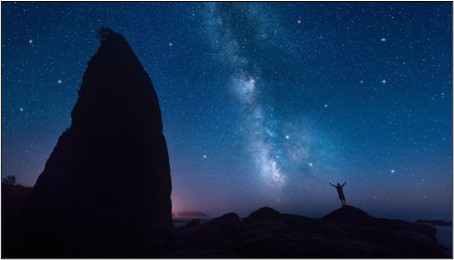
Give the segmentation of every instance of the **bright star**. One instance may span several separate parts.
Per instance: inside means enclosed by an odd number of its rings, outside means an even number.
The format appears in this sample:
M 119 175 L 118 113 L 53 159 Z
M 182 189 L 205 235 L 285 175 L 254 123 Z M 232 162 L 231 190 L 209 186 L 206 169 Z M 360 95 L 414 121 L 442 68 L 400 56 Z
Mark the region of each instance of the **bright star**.
M 386 42 L 388 40 L 385 38 L 381 38 L 380 41 L 382 42 Z
M 29 44 L 32 44 L 33 42 L 32 38 L 31 40 L 30 38 L 28 41 Z
M 395 173 L 395 170 L 393 169 L 391 169 L 391 173 Z
M 301 24 L 301 20 L 297 20 L 297 23 L 300 24 Z
M 24 110 L 24 108 L 21 107 L 20 110 L 22 113 Z
M 59 79 L 57 82 L 59 84 L 63 83 L 61 82 L 63 81 Z
M 206 153 L 205 155 L 204 153 L 203 158 L 206 159 L 207 157 Z
M 288 140 L 290 138 L 289 135 L 287 135 L 284 137 Z
M 327 108 L 328 106 L 328 104 L 325 104 L 324 107 Z
M 382 82 L 384 85 L 386 82 L 386 80 L 383 79 Z
M 311 163 L 310 161 L 309 166 L 312 167 L 313 165 L 312 161 Z
M 173 46 L 173 43 L 171 42 L 170 41 L 169 46 Z

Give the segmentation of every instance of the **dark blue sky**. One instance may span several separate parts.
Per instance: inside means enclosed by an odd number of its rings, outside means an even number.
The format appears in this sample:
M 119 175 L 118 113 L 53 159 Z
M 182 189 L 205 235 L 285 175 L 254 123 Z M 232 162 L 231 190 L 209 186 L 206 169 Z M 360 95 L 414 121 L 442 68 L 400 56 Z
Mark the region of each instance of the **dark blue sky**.
M 174 210 L 199 210 L 215 215 L 231 211 L 244 215 L 266 204 L 280 211 L 318 217 L 341 205 L 335 190 L 327 182 L 348 182 L 344 189 L 348 204 L 359 207 L 376 216 L 412 219 L 421 218 L 452 218 L 452 2 L 368 2 L 202 3 L 168 3 L 20 2 L 2 2 L 2 176 L 16 175 L 19 183 L 33 185 L 62 132 L 71 125 L 70 116 L 87 62 L 100 46 L 95 36 L 99 27 L 106 26 L 125 36 L 151 78 L 159 97 L 171 163 Z

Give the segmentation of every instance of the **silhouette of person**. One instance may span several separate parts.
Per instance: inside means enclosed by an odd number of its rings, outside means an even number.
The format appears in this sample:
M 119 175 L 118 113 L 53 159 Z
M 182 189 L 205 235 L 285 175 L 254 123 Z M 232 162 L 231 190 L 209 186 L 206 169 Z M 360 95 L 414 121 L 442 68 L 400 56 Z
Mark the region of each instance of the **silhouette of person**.
M 335 187 L 338 193 L 339 197 L 340 201 L 341 199 L 342 206 L 346 206 L 346 204 L 345 197 L 343 192 L 343 188 L 346 183 L 346 182 L 345 180 L 344 184 L 340 185 L 338 182 L 337 185 L 333 185 L 332 183 L 328 183 L 332 186 Z

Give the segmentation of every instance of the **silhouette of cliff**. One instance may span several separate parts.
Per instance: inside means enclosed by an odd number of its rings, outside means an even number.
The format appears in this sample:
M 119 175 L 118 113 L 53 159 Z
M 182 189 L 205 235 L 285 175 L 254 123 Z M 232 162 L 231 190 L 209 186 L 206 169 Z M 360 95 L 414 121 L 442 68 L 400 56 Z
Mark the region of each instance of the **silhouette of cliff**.
M 71 114 L 73 124 L 60 137 L 23 209 L 12 225 L 11 253 L 17 251 L 17 242 L 34 249 L 23 250 L 19 256 L 27 257 L 27 251 L 34 257 L 120 257 L 124 254 L 130 257 L 139 249 L 134 247 L 146 238 L 163 235 L 173 225 L 171 219 L 171 182 L 169 161 L 158 98 L 150 79 L 124 37 L 108 29 L 101 29 L 100 34 L 101 46 L 89 62 L 84 75 L 77 102 Z

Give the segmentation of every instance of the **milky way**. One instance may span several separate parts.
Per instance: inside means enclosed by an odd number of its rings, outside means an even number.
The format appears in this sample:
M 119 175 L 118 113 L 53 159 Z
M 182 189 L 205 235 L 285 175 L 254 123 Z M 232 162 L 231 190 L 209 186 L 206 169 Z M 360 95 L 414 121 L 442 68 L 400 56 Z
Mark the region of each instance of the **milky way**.
M 214 26 L 214 34 L 212 35 L 214 44 L 220 44 L 220 56 L 227 58 L 227 62 L 232 71 L 230 86 L 234 95 L 242 105 L 239 109 L 243 110 L 245 120 L 240 123 L 249 126 L 243 130 L 247 140 L 246 146 L 251 155 L 253 160 L 265 183 L 279 187 L 285 184 L 285 175 L 278 164 L 279 160 L 273 149 L 272 135 L 266 127 L 262 101 L 259 96 L 260 88 L 265 83 L 257 82 L 260 77 L 260 65 L 254 64 L 250 65 L 250 60 L 247 55 L 243 55 L 241 50 L 255 44 L 256 39 L 252 37 L 247 38 L 252 43 L 242 42 L 242 39 L 236 38 L 227 20 L 234 20 L 236 15 L 248 15 L 235 13 L 233 17 L 228 17 L 224 18 L 221 8 L 212 3 L 210 7 L 208 26 Z M 247 9 L 237 11 L 241 12 L 252 12 Z M 240 20 L 235 22 L 239 23 L 248 22 Z M 260 21 L 253 21 L 249 23 L 259 23 Z M 248 24 L 242 26 L 254 26 Z M 226 16 L 231 15 L 227 12 Z M 207 31 L 212 32 L 212 30 Z
M 207 5 L 206 25 L 205 30 L 216 52 L 216 56 L 219 62 L 228 67 L 230 81 L 228 86 L 238 103 L 237 109 L 242 112 L 238 127 L 245 142 L 243 147 L 247 152 L 246 161 L 255 165 L 255 169 L 247 174 L 254 174 L 257 178 L 257 184 L 266 187 L 267 195 L 273 195 L 277 203 L 286 198 L 285 187 L 289 181 L 298 181 L 304 184 L 313 186 L 315 179 L 317 185 L 329 181 L 323 175 L 315 176 L 313 167 L 319 170 L 323 167 L 314 163 L 318 157 L 317 153 L 324 153 L 323 171 L 325 174 L 331 164 L 329 160 L 333 155 L 327 146 L 323 146 L 313 138 L 319 138 L 310 128 L 308 117 L 304 123 L 295 121 L 305 117 L 302 113 L 293 114 L 290 119 L 281 118 L 280 114 L 274 113 L 274 108 L 269 99 L 269 90 L 274 87 L 266 77 L 262 77 L 262 69 L 271 64 L 264 64 L 256 61 L 258 56 L 267 56 L 269 50 L 267 45 L 277 44 L 286 38 L 277 20 L 270 26 L 269 18 L 272 14 L 269 9 L 259 8 L 252 4 L 233 5 L 229 3 L 211 4 Z M 271 36 L 267 34 L 280 32 L 280 36 Z M 290 55 L 287 51 L 282 49 L 282 54 L 286 56 Z M 330 178 L 336 178 L 337 174 L 332 172 Z M 277 72 L 275 78 L 282 80 Z M 309 174 L 313 178 L 306 178 Z

